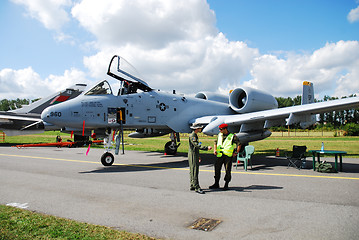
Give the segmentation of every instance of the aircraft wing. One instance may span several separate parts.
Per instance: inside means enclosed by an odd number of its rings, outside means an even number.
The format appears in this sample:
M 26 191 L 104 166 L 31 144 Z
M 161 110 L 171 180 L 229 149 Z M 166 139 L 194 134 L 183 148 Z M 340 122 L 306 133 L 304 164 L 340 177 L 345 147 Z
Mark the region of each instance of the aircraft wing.
M 40 115 L 32 117 L 23 116 L 19 115 L 15 115 L 4 112 L 2 114 L 0 111 L 0 126 L 2 122 L 5 122 L 13 120 L 28 121 L 35 122 L 42 121 Z
M 8 136 L 22 135 L 26 134 L 41 133 L 45 130 L 44 129 L 41 118 L 39 114 L 27 114 L 30 115 L 34 115 L 32 116 L 25 116 L 21 114 L 17 114 L 6 112 L 0 112 L 0 130 L 4 132 Z M 28 131 L 23 131 L 23 130 L 27 130 Z
M 338 110 L 350 109 L 359 107 L 359 97 L 351 97 L 353 98 L 348 98 L 329 101 L 307 104 L 275 109 L 242 114 L 209 116 L 193 119 L 189 122 L 192 123 L 196 122 L 208 125 L 203 129 L 203 133 L 210 135 L 214 135 L 218 134 L 218 126 L 224 122 L 230 126 L 241 126 L 241 131 L 250 130 L 257 130 L 277 125 L 280 125 L 277 123 L 285 123 L 285 120 L 288 118 L 287 124 L 297 123 L 305 120 L 307 116 Z

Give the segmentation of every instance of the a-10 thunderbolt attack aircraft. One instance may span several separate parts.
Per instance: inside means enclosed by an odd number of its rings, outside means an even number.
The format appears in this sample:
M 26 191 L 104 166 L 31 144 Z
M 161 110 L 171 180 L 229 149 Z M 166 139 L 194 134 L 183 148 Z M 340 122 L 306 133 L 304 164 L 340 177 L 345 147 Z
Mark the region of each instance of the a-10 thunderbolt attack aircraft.
M 304 129 L 316 122 L 315 114 L 337 110 L 355 108 L 359 106 L 359 98 L 355 97 L 325 102 L 314 103 L 313 83 L 303 82 L 303 88 L 302 105 L 283 108 L 279 108 L 276 99 L 271 95 L 262 91 L 246 87 L 236 88 L 227 96 L 215 93 L 199 92 L 194 98 L 174 93 L 168 93 L 153 89 L 144 81 L 124 69 L 127 61 L 116 55 L 110 61 L 107 74 L 120 81 L 120 87 L 117 95 L 114 95 L 108 81 L 104 80 L 100 82 L 93 87 L 76 98 L 47 108 L 43 111 L 41 117 L 44 123 L 55 125 L 68 132 L 73 131 L 82 132 L 86 135 L 90 135 L 93 130 L 98 137 L 103 136 L 108 143 L 112 131 L 119 131 L 116 143 L 116 155 L 120 145 L 120 135 L 124 129 L 131 129 L 136 130 L 128 137 L 141 138 L 158 136 L 169 134 L 171 139 L 165 146 L 165 152 L 169 154 L 175 154 L 179 145 L 179 133 L 191 133 L 190 125 L 194 123 L 199 123 L 204 125 L 203 133 L 209 135 L 215 135 L 219 133 L 218 126 L 223 123 L 228 124 L 230 131 L 236 133 L 241 143 L 245 143 L 265 139 L 271 135 L 269 127 L 285 124 L 290 125 L 298 122 Z M 113 165 L 114 157 L 109 151 L 109 144 L 106 151 L 101 158 L 102 164 L 106 166 Z

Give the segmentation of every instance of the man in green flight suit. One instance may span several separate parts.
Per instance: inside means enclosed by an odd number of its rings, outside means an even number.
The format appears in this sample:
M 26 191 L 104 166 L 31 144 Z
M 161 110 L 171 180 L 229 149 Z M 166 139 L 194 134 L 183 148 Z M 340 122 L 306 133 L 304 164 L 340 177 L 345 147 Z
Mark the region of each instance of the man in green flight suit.
M 198 141 L 198 136 L 197 134 L 201 132 L 203 128 L 203 125 L 197 123 L 193 123 L 191 127 L 193 130 L 189 137 L 189 144 L 188 159 L 190 170 L 190 180 L 191 184 L 190 189 L 191 191 L 195 190 L 194 191 L 200 194 L 204 194 L 204 193 L 200 187 L 199 182 L 198 176 L 199 172 L 199 163 L 200 161 L 199 150 L 210 150 L 213 148 L 210 146 L 202 146 Z

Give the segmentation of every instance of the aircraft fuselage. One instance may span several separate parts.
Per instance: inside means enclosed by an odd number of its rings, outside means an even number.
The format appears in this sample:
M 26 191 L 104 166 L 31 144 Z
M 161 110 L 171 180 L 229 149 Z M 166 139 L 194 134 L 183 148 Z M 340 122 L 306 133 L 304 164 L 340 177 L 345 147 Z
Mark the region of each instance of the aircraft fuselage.
M 140 129 L 147 128 L 180 132 L 191 132 L 189 125 L 189 120 L 199 117 L 209 115 L 213 115 L 214 112 L 218 114 L 225 115 L 235 113 L 228 106 L 228 104 L 191 97 L 185 97 L 181 95 L 154 91 L 144 92 L 115 96 L 113 94 L 99 95 L 82 95 L 75 99 L 48 108 L 43 111 L 42 116 L 43 121 L 61 127 L 81 129 L 85 121 L 85 129 L 113 128 L 114 129 L 120 128 L 120 122 L 122 119 L 123 127 L 129 129 Z

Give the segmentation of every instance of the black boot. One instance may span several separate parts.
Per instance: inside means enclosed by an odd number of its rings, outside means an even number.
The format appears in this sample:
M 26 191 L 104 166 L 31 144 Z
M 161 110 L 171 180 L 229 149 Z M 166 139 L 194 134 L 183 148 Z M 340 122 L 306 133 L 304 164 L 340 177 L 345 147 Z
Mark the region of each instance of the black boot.
M 219 183 L 219 181 L 216 181 L 213 185 L 209 186 L 209 189 L 216 189 L 220 188 Z
M 229 182 L 225 182 L 225 186 L 224 184 L 223 190 L 228 190 L 230 188 L 228 186 Z

